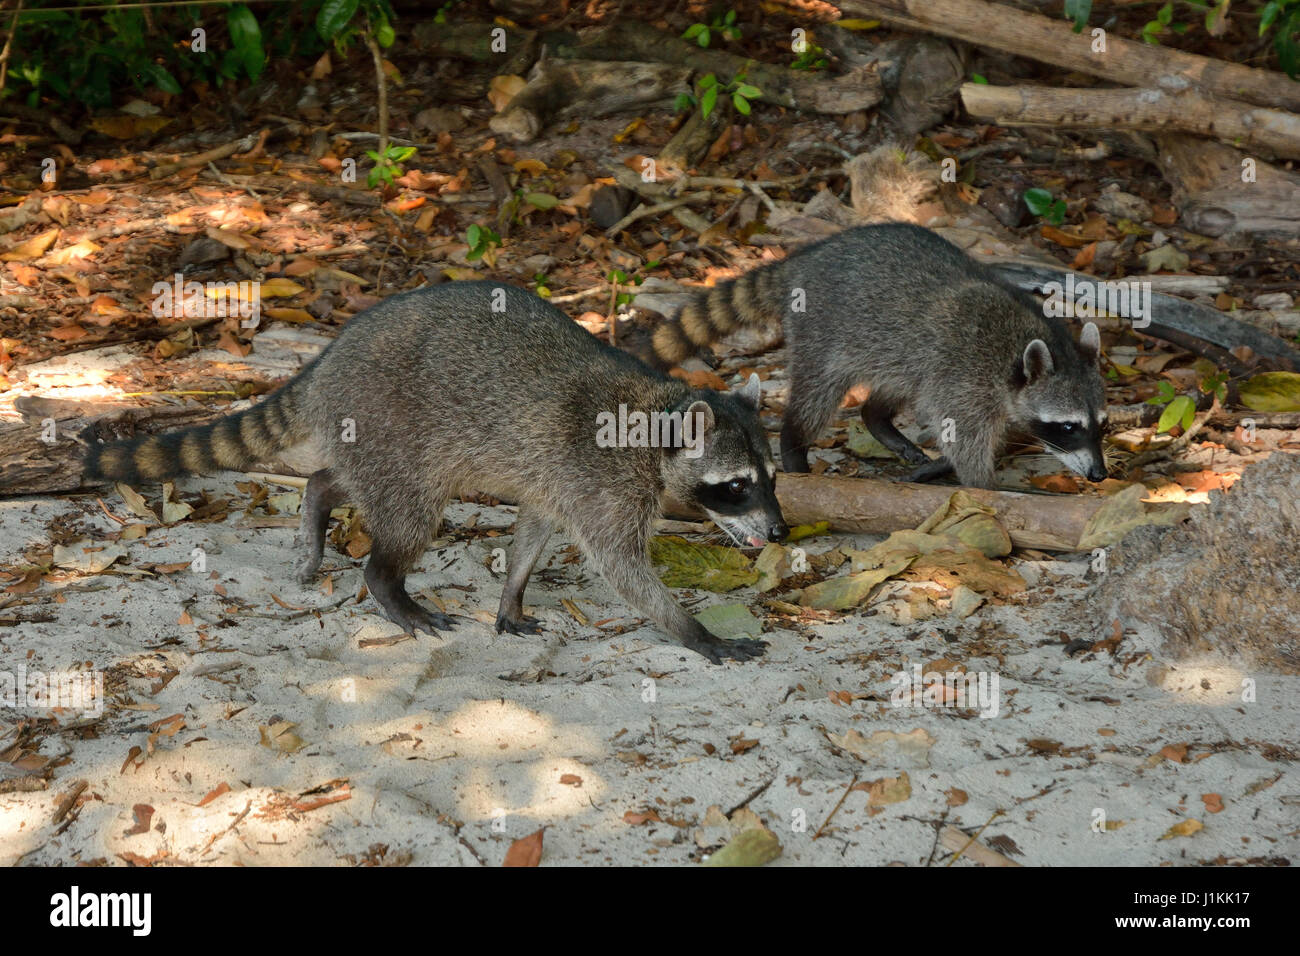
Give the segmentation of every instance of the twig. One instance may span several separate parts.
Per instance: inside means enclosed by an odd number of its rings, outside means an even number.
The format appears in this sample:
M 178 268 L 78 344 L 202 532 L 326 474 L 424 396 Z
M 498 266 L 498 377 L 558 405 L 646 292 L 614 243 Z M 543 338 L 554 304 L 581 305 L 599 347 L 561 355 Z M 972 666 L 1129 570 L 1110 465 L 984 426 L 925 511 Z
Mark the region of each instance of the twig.
M 264 136 L 268 131 L 264 130 L 259 134 L 251 134 L 224 145 L 173 163 L 165 164 L 150 170 L 149 175 L 151 179 L 160 179 L 187 168 L 206 165 L 214 160 L 223 159 L 237 152 L 250 152 L 260 141 L 259 136 Z
M 1151 449 L 1136 456 L 1127 463 L 1126 467 L 1131 470 L 1135 468 L 1170 458 L 1176 453 L 1189 445 L 1191 441 L 1202 429 L 1219 406 L 1216 398 L 1215 402 L 1210 409 L 1197 415 L 1192 425 L 1177 438 L 1155 449 Z
M 364 35 L 373 58 L 376 74 L 378 105 L 379 142 L 377 151 L 380 158 L 378 162 L 381 166 L 387 162 L 388 136 L 388 118 L 386 80 L 384 75 L 382 54 L 372 32 L 368 28 Z
M 20 14 L 23 8 L 24 0 L 18 0 L 3 49 L 0 53 L 0 91 L 4 91 L 7 77 L 7 69 L 11 51 L 12 41 L 16 31 Z
M 647 206 L 643 205 L 629 213 L 616 223 L 605 231 L 606 237 L 613 238 L 635 221 L 651 216 L 670 211 L 684 205 L 711 200 L 713 194 L 706 192 L 696 192 L 686 194 L 677 198 Z
M 837 813 L 858 781 L 858 775 L 855 774 L 850 783 L 830 813 L 815 833 L 812 838 L 814 840 L 818 839 L 835 814 Z

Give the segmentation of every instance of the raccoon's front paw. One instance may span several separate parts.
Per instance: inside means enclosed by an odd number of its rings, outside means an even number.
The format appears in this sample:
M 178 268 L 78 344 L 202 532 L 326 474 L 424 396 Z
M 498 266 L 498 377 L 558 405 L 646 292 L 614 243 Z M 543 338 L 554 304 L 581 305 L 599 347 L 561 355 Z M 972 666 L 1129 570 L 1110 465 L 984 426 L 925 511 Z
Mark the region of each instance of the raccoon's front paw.
M 512 620 L 504 614 L 498 614 L 496 621 L 496 627 L 497 633 L 508 632 L 517 635 L 540 635 L 544 629 L 538 618 L 522 614 L 518 619 Z
M 304 586 L 313 584 L 317 576 L 320 564 L 320 559 L 303 558 L 294 567 L 294 574 L 297 581 Z
M 769 645 L 766 641 L 745 638 L 733 640 L 724 640 L 714 637 L 690 641 L 686 646 L 706 657 L 711 663 L 718 664 L 726 657 L 741 662 L 762 656 Z

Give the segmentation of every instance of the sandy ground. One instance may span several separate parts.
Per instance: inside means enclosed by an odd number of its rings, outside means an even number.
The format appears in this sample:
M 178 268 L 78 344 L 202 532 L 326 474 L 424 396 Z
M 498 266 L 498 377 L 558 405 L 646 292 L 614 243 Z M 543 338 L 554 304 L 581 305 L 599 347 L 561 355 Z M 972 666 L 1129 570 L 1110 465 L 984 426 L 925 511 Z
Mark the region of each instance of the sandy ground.
M 183 495 L 203 487 L 240 503 L 224 521 L 152 528 L 106 571 L 44 584 L 0 626 L 0 662 L 49 672 L 89 666 L 107 673 L 102 717 L 79 728 L 76 714 L 28 712 L 27 767 L 51 759 L 48 790 L 0 793 L 0 863 L 30 865 L 139 862 L 230 865 L 500 864 L 513 841 L 544 827 L 544 864 L 694 863 L 731 836 L 712 806 L 737 822 L 762 820 L 784 847 L 777 864 L 941 864 L 953 855 L 938 838 L 945 825 L 961 827 L 1010 860 L 1026 865 L 1135 865 L 1294 860 L 1300 852 L 1299 679 L 1160 662 L 1149 634 L 1126 634 L 1116 652 L 1064 653 L 1068 638 L 1102 638 L 1070 623 L 1090 571 L 1087 561 L 1014 562 L 1032 586 L 1005 606 L 983 607 L 969 618 L 897 623 L 861 612 L 804 624 L 768 617 L 769 653 L 758 663 L 715 665 L 669 644 L 636 618 L 556 535 L 525 598 L 547 627 L 542 637 L 498 636 L 491 625 L 503 581 L 489 567 L 493 548 L 508 547 L 513 508 L 454 504 L 443 536 L 410 581 L 413 593 L 436 597 L 465 620 L 451 633 L 385 642 L 395 631 L 368 598 L 357 605 L 362 563 L 327 549 L 333 592 L 292 582 L 292 528 L 242 528 L 244 496 L 228 475 L 180 483 Z M 29 549 L 49 544 L 51 521 L 78 522 L 90 537 L 117 529 L 92 497 L 0 500 L 0 567 L 15 565 Z M 891 676 L 915 664 L 934 662 L 999 678 L 998 716 L 984 719 L 969 708 L 891 706 Z M 678 592 L 691 607 L 741 602 L 764 614 L 752 589 L 722 595 Z M 141 574 L 131 569 L 189 561 L 196 546 L 206 552 L 207 570 Z M 22 714 L 0 708 L 0 753 L 15 743 Z M 87 784 L 72 812 L 54 822 L 59 803 L 79 780 Z M 879 539 L 810 538 L 809 552 Z M 1242 676 L 1255 678 L 1255 701 L 1242 702 Z M 110 491 L 104 503 L 126 515 L 124 503 Z M 559 602 L 574 600 L 586 626 Z

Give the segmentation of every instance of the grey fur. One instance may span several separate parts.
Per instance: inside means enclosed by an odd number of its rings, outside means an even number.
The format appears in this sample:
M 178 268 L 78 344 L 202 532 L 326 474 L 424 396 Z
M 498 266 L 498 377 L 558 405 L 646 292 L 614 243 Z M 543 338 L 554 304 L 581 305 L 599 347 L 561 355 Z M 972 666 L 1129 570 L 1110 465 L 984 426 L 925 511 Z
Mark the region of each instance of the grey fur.
M 283 388 L 292 391 L 299 432 L 310 432 L 329 464 L 310 477 L 303 501 L 299 577 L 308 581 L 319 568 L 330 507 L 344 500 L 357 504 L 373 544 L 364 579 L 388 617 L 409 630 L 447 628 L 454 622 L 417 604 L 405 591 L 404 579 L 434 537 L 445 506 L 453 494 L 471 489 L 519 502 L 515 541 L 498 617 L 498 630 L 536 632 L 538 624 L 522 614 L 523 590 L 553 528 L 565 528 L 620 596 L 680 642 L 716 662 L 726 655 L 742 660 L 763 653 L 763 641 L 720 641 L 680 607 L 648 562 L 647 547 L 664 491 L 686 504 L 699 503 L 733 536 L 779 540 L 786 532 L 772 486 L 773 459 L 753 401 L 756 379 L 737 395 L 693 389 L 594 339 L 554 306 L 522 289 L 490 281 L 457 282 L 395 295 L 352 319 L 317 360 Z M 597 414 L 617 411 L 620 404 L 645 412 L 698 410 L 709 422 L 698 458 L 685 449 L 597 447 Z M 756 475 L 743 496 L 700 485 L 704 475 Z
M 1106 473 L 1100 442 L 1106 400 L 1098 366 L 1099 337 L 1090 322 L 1077 345 L 1061 322 L 1045 315 L 1040 304 L 931 231 L 902 223 L 851 228 L 697 297 L 681 314 L 678 326 L 656 329 L 654 348 L 661 360 L 673 361 L 739 324 L 782 323 L 791 385 L 780 447 L 786 471 L 808 471 L 807 451 L 853 385 L 868 384 L 872 395 L 861 411 L 864 423 L 884 445 L 918 468 L 911 480 L 927 480 L 954 469 L 962 485 L 994 486 L 996 456 L 1011 428 L 1029 431 L 1070 467 L 1097 481 Z M 907 407 L 939 431 L 945 458 L 933 462 L 893 426 L 892 417 Z M 1051 424 L 1076 419 L 1075 427 Z M 795 312 L 801 295 L 807 308 Z

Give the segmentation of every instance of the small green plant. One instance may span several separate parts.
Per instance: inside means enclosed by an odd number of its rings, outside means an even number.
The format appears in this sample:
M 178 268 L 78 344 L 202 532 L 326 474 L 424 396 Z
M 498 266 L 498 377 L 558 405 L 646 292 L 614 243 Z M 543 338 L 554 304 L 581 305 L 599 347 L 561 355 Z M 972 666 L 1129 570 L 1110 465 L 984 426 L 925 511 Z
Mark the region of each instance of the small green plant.
M 1258 36 L 1264 36 L 1270 28 L 1275 29 L 1274 46 L 1279 58 L 1279 65 L 1293 79 L 1300 78 L 1300 0 L 1271 0 L 1262 10 Z
M 1065 0 L 1064 11 L 1065 18 L 1071 20 L 1073 24 L 1073 32 L 1080 33 L 1087 22 L 1091 13 L 1092 0 Z
M 749 115 L 751 111 L 750 101 L 761 95 L 761 90 L 743 81 L 743 73 L 724 86 L 720 84 L 715 75 L 711 73 L 701 78 L 697 84 L 697 95 L 686 93 L 678 94 L 675 104 L 676 111 L 680 111 L 698 106 L 703 117 L 707 119 L 715 108 L 719 95 L 729 95 L 736 110 L 743 115 Z
M 700 47 L 705 48 L 709 47 L 715 33 L 727 40 L 734 41 L 739 40 L 742 35 L 741 29 L 736 25 L 737 13 L 733 8 L 724 15 L 720 14 L 714 17 L 710 24 L 698 23 L 692 25 L 682 34 L 682 38 L 689 40 L 694 39 Z
M 500 236 L 489 227 L 473 224 L 467 229 L 466 240 L 469 246 L 469 251 L 466 257 L 467 261 L 474 262 L 491 253 L 501 242 Z
M 1173 15 L 1174 11 L 1172 2 L 1167 2 L 1158 10 L 1155 18 L 1144 25 L 1142 35 L 1144 41 L 1151 44 L 1160 44 L 1159 36 L 1167 30 L 1171 32 L 1180 34 L 1189 30 L 1190 24 L 1173 22 Z
M 1034 188 L 1025 191 L 1023 198 L 1026 205 L 1033 214 L 1044 219 L 1051 225 L 1058 226 L 1063 223 L 1066 210 L 1066 202 L 1061 199 L 1054 200 L 1051 193 L 1047 190 L 1039 188 Z
M 373 189 L 381 180 L 386 184 L 391 184 L 396 176 L 404 174 L 404 169 L 399 165 L 416 153 L 416 147 L 410 146 L 400 146 L 389 144 L 383 154 L 373 150 L 367 150 L 365 155 L 375 162 L 367 177 L 368 186 Z
M 1195 417 L 1197 401 L 1188 395 L 1178 393 L 1170 382 L 1162 381 L 1158 385 L 1158 394 L 1147 400 L 1147 404 L 1165 407 L 1157 423 L 1157 434 L 1168 432 L 1177 424 L 1184 431 L 1191 427 Z M 1199 389 L 1204 395 L 1213 395 L 1221 403 L 1225 401 L 1227 396 L 1227 374 L 1221 372 L 1206 377 L 1200 382 Z
M 791 66 L 792 69 L 810 71 L 822 70 L 828 67 L 829 62 L 824 55 L 824 49 L 809 41 L 805 41 L 805 49 L 797 55 Z

